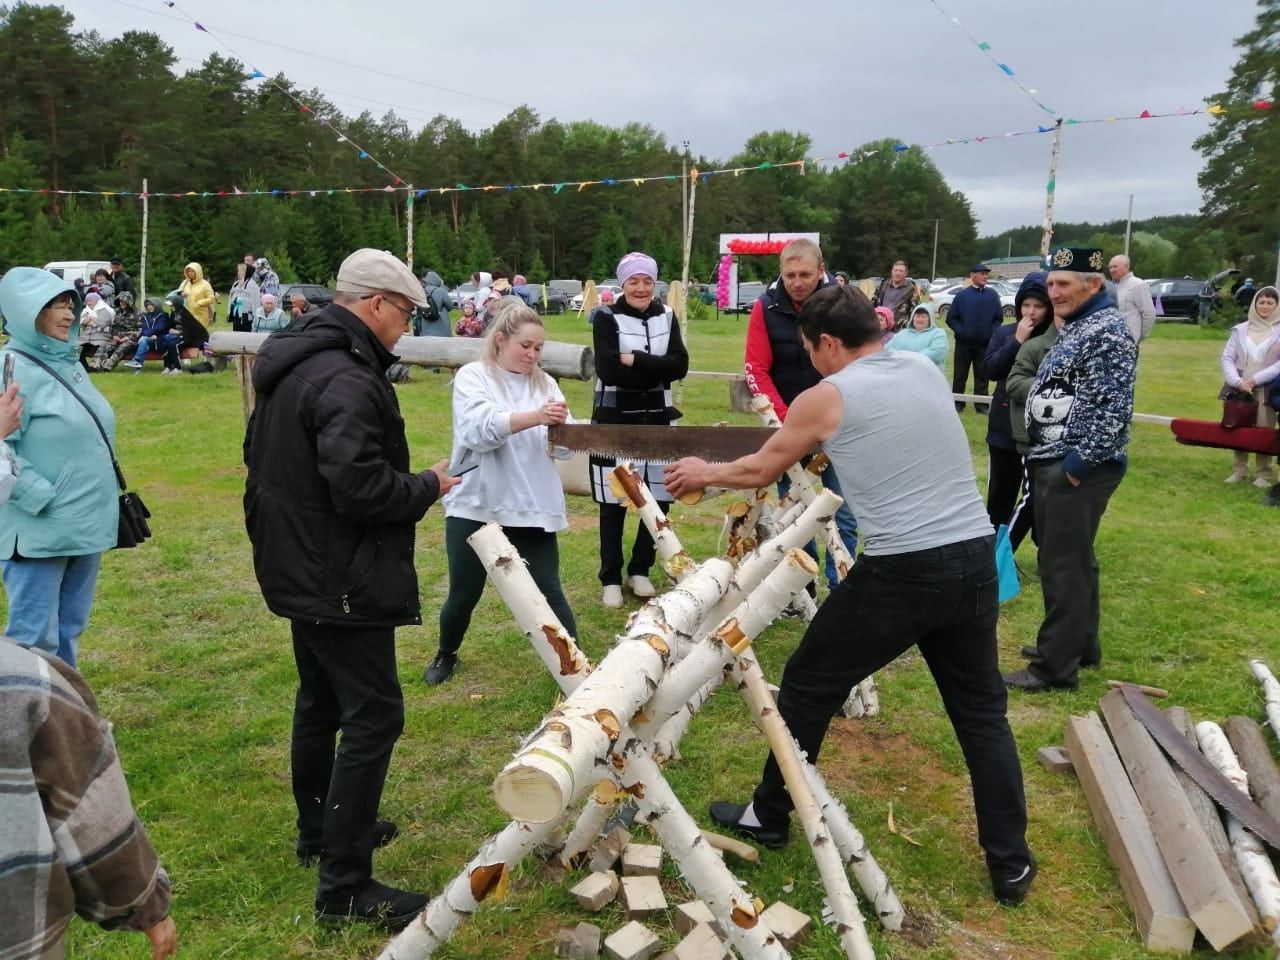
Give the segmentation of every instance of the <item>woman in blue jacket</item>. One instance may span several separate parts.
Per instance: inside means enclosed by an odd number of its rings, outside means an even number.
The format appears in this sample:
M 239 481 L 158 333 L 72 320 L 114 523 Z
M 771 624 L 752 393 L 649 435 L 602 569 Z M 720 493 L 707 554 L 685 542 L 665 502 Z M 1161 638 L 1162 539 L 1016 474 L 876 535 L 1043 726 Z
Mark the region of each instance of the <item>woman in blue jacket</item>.
M 8 601 L 7 636 L 26 647 L 38 647 L 76 666 L 78 639 L 87 625 L 102 554 L 116 544 L 118 528 L 118 495 L 110 452 L 85 404 L 93 410 L 114 445 L 114 412 L 77 361 L 79 322 L 73 307 L 73 286 L 50 272 L 31 267 L 15 267 L 0 282 L 0 304 L 11 338 L 3 353 L 14 355 L 14 378 L 24 405 L 20 424 L 7 438 L 19 471 L 8 505 L 0 513 L 0 565 Z M 66 380 L 65 387 L 49 370 Z
M 992 335 L 983 362 L 986 375 L 995 382 L 986 437 L 989 454 L 987 501 L 989 517 L 994 527 L 1008 524 L 1011 547 L 1016 550 L 1029 531 L 1035 539 L 1030 476 L 1015 442 L 1010 419 L 1011 408 L 1006 383 L 1022 344 L 1046 331 L 1053 322 L 1053 312 L 1047 289 L 1047 272 L 1033 272 L 1025 277 L 1015 298 L 1016 322 L 999 326 Z
M 907 326 L 894 335 L 887 345 L 889 350 L 921 353 L 934 362 L 941 370 L 944 366 L 949 349 L 949 343 L 946 333 L 936 324 L 932 309 L 929 305 L 921 303 L 914 308 Z

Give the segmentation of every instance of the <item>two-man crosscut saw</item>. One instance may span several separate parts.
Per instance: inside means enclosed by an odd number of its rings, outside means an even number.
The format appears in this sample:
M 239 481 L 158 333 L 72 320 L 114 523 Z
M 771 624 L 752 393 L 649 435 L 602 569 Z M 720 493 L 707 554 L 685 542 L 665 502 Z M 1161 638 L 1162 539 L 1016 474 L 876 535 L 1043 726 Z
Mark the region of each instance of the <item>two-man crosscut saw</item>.
M 773 427 L 637 425 L 629 424 L 563 424 L 548 427 L 548 442 L 553 445 L 602 456 L 650 462 L 673 462 L 685 457 L 696 457 L 712 462 L 725 463 L 758 452 L 779 428 Z
M 1137 718 L 1174 762 L 1219 805 L 1273 849 L 1280 850 L 1280 822 L 1254 803 L 1247 794 L 1243 793 L 1216 768 L 1201 753 L 1142 692 L 1131 685 L 1123 685 L 1121 689 L 1125 700 Z

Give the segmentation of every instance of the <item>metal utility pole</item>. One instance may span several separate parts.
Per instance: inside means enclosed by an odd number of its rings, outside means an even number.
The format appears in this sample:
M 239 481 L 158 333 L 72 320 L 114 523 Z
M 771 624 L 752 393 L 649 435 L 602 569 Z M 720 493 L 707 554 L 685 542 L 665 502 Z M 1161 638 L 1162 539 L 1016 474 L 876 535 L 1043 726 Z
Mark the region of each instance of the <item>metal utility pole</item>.
M 1054 132 L 1048 183 L 1046 189 L 1046 208 L 1040 247 L 1040 255 L 1043 259 L 1048 256 L 1054 225 L 1054 206 L 1056 191 L 1056 178 L 1060 157 L 1063 125 L 1063 121 L 1060 117 L 1056 122 Z
M 1124 254 L 1127 259 L 1130 253 L 1130 246 L 1132 229 L 1133 211 L 1134 195 L 1130 193 L 1129 198 L 1127 222 L 1124 246 Z
M 930 281 L 936 279 L 937 275 L 937 256 L 939 233 L 940 219 L 935 219 L 935 228 L 933 244 L 933 254 Z
M 1006 261 L 1011 260 L 1012 240 L 1012 234 L 1010 234 L 1008 240 Z

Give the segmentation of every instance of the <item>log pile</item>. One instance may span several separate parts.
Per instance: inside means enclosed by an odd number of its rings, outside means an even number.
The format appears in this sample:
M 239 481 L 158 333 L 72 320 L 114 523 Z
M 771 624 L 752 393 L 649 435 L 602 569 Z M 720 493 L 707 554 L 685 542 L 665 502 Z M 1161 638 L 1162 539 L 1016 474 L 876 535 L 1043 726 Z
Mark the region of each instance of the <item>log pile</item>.
M 609 653 L 593 666 L 546 605 L 518 554 L 495 524 L 481 529 L 470 540 L 499 593 L 565 697 L 528 737 L 494 782 L 494 797 L 513 822 L 484 844 L 480 852 L 381 954 L 382 960 L 417 960 L 431 955 L 503 882 L 513 867 L 536 849 L 573 874 L 571 895 L 586 910 L 599 910 L 620 898 L 628 925 L 602 938 L 605 956 L 648 957 L 663 940 L 644 926 L 667 907 L 658 872 L 675 873 L 693 890 L 698 905 L 677 911 L 678 934 L 672 957 L 720 957 L 729 947 L 745 960 L 784 960 L 809 926 L 783 903 L 766 911 L 726 865 L 725 854 L 753 856 L 755 848 L 702 831 L 668 784 L 659 761 L 676 757 L 681 737 L 701 705 L 731 676 L 787 775 L 788 785 L 818 863 L 843 955 L 853 960 L 876 958 L 853 890 L 859 890 L 884 930 L 899 931 L 906 916 L 902 904 L 843 806 L 799 749 L 777 712 L 751 645 L 818 572 L 801 547 L 828 525 L 841 500 L 829 491 L 815 491 L 781 524 L 733 558 L 696 562 L 686 553 L 666 518 L 648 502 L 646 485 L 629 483 L 625 464 L 616 478 L 651 528 L 673 587 L 634 613 Z M 556 946 L 563 956 L 587 955 L 602 942 L 598 928 L 586 923 L 560 932 Z M 629 805 L 661 846 L 632 844 L 626 828 L 605 829 L 618 806 Z
M 1163 711 L 1171 726 L 1162 733 L 1158 713 L 1137 687 L 1120 685 L 1101 699 L 1098 712 L 1068 718 L 1066 749 L 1135 919 L 1144 947 L 1153 952 L 1190 953 L 1198 934 L 1215 950 L 1280 946 L 1280 882 L 1266 844 L 1222 806 L 1232 788 L 1253 801 L 1261 811 L 1280 822 L 1280 772 L 1261 728 L 1250 718 L 1235 716 L 1220 725 L 1210 721 L 1194 722 L 1185 708 L 1174 706 Z M 1197 770 L 1190 760 L 1178 760 L 1183 749 L 1189 754 L 1199 753 L 1227 778 L 1224 782 Z M 1255 660 L 1250 665 L 1270 698 L 1274 680 L 1264 665 Z

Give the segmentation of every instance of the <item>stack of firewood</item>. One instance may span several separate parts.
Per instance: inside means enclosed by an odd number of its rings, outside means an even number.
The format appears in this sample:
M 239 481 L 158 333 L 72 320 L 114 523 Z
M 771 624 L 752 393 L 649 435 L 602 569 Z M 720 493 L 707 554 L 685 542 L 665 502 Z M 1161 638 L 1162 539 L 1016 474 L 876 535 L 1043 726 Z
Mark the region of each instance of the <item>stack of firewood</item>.
M 1280 881 L 1266 843 L 1225 808 L 1236 791 L 1257 812 L 1250 815 L 1280 823 L 1280 773 L 1263 729 L 1252 719 L 1233 715 L 1220 725 L 1207 719 L 1196 723 L 1185 708 L 1173 706 L 1162 712 L 1172 727 L 1161 730 L 1160 714 L 1137 688 L 1112 689 L 1100 702 L 1100 711 L 1068 719 L 1065 748 L 1083 789 L 1147 949 L 1162 952 L 1190 952 L 1198 931 L 1215 950 L 1257 945 L 1280 946 Z M 1274 732 L 1280 729 L 1280 685 L 1260 660 L 1250 664 L 1264 688 L 1267 715 Z M 1213 768 L 1198 768 L 1196 752 Z

